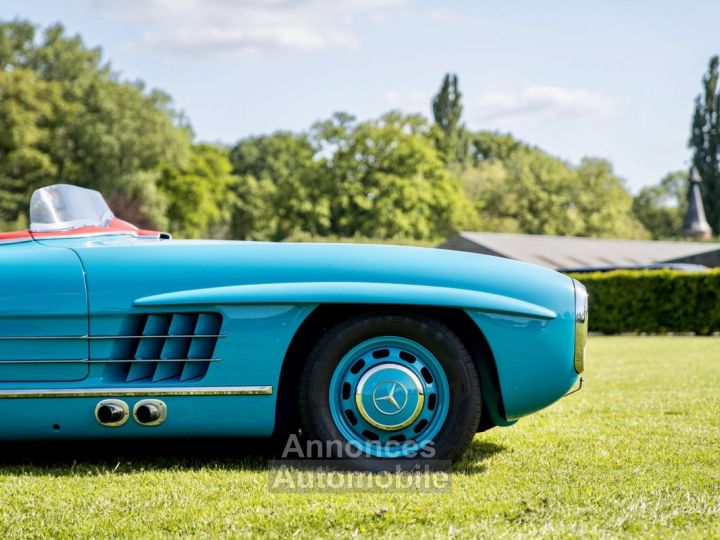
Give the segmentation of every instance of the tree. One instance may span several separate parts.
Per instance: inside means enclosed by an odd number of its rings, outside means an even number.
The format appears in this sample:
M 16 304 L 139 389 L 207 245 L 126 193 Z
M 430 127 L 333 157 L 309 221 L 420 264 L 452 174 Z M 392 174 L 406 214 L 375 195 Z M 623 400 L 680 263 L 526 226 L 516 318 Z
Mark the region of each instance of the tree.
M 502 162 L 503 168 L 495 171 L 495 175 L 488 178 L 479 198 L 476 200 L 481 218 L 487 218 L 513 224 L 513 228 L 521 232 L 535 234 L 568 235 L 576 234 L 579 228 L 577 213 L 569 213 L 573 188 L 573 174 L 564 163 L 537 150 L 530 149 L 514 153 L 506 160 Z
M 168 201 L 167 213 L 171 233 L 187 238 L 221 237 L 227 232 L 226 227 L 231 217 L 231 210 L 233 206 L 232 191 L 238 179 L 232 173 L 232 166 L 226 149 L 206 144 L 199 144 L 192 147 L 190 158 L 183 166 L 174 168 L 166 167 L 162 172 L 158 184 Z
M 56 124 L 59 110 L 63 109 L 64 104 L 60 96 L 60 89 L 57 84 L 43 81 L 36 81 L 32 73 L 24 68 L 13 71 L 0 71 L 0 225 L 6 228 L 17 228 L 27 226 L 27 217 L 25 213 L 31 192 L 56 174 L 56 167 L 48 150 L 53 144 Z
M 185 129 L 174 124 L 172 112 L 169 108 L 170 97 L 159 91 L 145 92 L 142 84 L 122 83 L 101 79 L 90 84 L 83 95 L 84 109 L 68 132 L 78 151 L 70 153 L 70 160 L 77 169 L 64 171 L 63 178 L 73 183 L 89 183 L 106 191 L 122 189 L 117 183 L 117 178 L 134 172 L 151 170 L 167 164 L 182 164 L 189 156 L 189 136 Z
M 646 234 L 631 211 L 632 198 L 606 161 L 588 158 L 575 167 L 503 133 L 469 132 L 462 123 L 463 105 L 457 75 L 447 74 L 433 102 L 433 124 L 421 116 L 391 112 L 376 120 L 360 122 L 347 113 L 338 113 L 301 133 L 282 132 L 242 139 L 229 151 L 209 145 L 192 145 L 192 132 L 185 118 L 173 109 L 169 95 L 123 79 L 103 59 L 101 49 L 86 47 L 80 37 L 66 35 L 62 25 L 49 26 L 42 32 L 29 22 L 17 21 L 0 23 L 0 226 L 26 226 L 25 208 L 31 191 L 45 184 L 65 182 L 101 190 L 119 215 L 145 228 L 168 228 L 183 237 L 215 236 L 275 240 L 304 236 L 366 237 L 435 240 L 463 227 L 547 234 L 633 237 Z M 717 58 L 705 79 L 705 100 L 698 98 L 691 140 L 704 181 L 705 196 L 718 203 L 718 125 Z M 648 191 L 636 200 L 635 211 L 656 234 L 666 234 L 666 216 Z M 709 217 L 713 207 L 706 201 Z
M 607 160 L 587 157 L 582 159 L 579 166 L 572 168 L 576 178 L 569 213 L 575 215 L 575 221 L 579 224 L 576 235 L 583 236 L 619 238 L 648 238 L 648 233 L 632 212 L 633 198 L 626 188 L 623 180 L 614 173 L 612 166 Z
M 432 106 L 435 125 L 440 131 L 434 135 L 436 146 L 443 161 L 451 167 L 460 168 L 465 167 L 468 156 L 468 137 L 464 126 L 461 122 L 463 109 L 462 102 L 462 95 L 459 89 L 457 75 L 447 73 L 444 78 L 439 91 L 433 98 Z
M 720 89 L 718 85 L 718 56 L 712 56 L 709 62 L 708 70 L 703 79 L 703 94 L 696 97 L 689 145 L 694 151 L 692 161 L 702 179 L 701 190 L 704 205 L 708 221 L 715 233 L 720 233 Z
M 329 201 L 323 187 L 319 161 L 315 160 L 315 150 L 307 134 L 295 134 L 287 132 L 279 132 L 271 135 L 247 138 L 238 142 L 231 150 L 230 157 L 234 174 L 238 176 L 235 193 L 237 201 L 232 220 L 232 232 L 234 237 L 279 240 L 285 239 L 298 230 L 315 235 L 329 234 Z
M 397 113 L 391 113 L 376 121 L 334 125 L 329 137 L 321 130 L 316 135 L 318 148 L 332 147 L 331 156 L 321 158 L 330 189 L 332 233 L 341 236 L 362 236 L 380 238 L 397 238 L 432 239 L 444 237 L 452 232 L 473 214 L 473 210 L 463 195 L 459 181 L 447 171 L 436 149 L 428 138 L 429 125 L 416 115 L 407 116 Z
M 632 199 L 621 180 L 613 173 L 611 165 L 605 160 L 586 158 L 576 168 L 543 152 L 505 135 L 484 132 L 474 135 L 473 150 L 477 164 L 463 174 L 463 188 L 478 210 L 478 226 L 489 231 L 560 235 L 596 236 L 626 238 L 645 237 L 647 233 L 631 213 Z
M 115 205 L 115 209 L 121 217 L 134 217 L 144 226 L 159 226 L 165 224 L 164 202 L 156 184 L 161 167 L 180 165 L 188 156 L 191 132 L 182 117 L 171 108 L 169 95 L 156 91 L 147 91 L 141 82 L 125 83 L 103 62 L 100 49 L 87 49 L 80 38 L 66 36 L 61 25 L 50 26 L 39 36 L 35 25 L 22 21 L 0 23 L 0 164 L 0 221 L 21 226 L 26 220 L 24 214 L 30 191 L 43 185 L 53 183 L 70 183 L 101 190 Z
M 683 219 L 687 209 L 687 200 L 688 178 L 687 172 L 683 171 L 668 173 L 658 185 L 645 187 L 641 189 L 634 199 L 633 204 L 633 213 L 637 218 L 650 233 L 654 239 L 677 238 L 682 236 Z
M 350 115 L 339 113 L 327 120 L 316 123 L 307 134 L 280 133 L 241 140 L 231 151 L 231 160 L 238 179 L 236 190 L 237 204 L 233 219 L 233 233 L 236 237 L 280 240 L 303 233 L 312 236 L 436 239 L 450 233 L 474 212 L 463 194 L 458 180 L 447 171 L 430 139 L 431 128 L 423 117 L 393 112 L 376 121 L 358 122 Z
M 486 131 L 478 131 L 471 136 L 471 155 L 473 164 L 477 164 L 483 161 L 490 160 L 498 160 L 502 161 L 507 160 L 516 152 L 520 150 L 527 150 L 532 147 L 514 138 L 512 135 Z

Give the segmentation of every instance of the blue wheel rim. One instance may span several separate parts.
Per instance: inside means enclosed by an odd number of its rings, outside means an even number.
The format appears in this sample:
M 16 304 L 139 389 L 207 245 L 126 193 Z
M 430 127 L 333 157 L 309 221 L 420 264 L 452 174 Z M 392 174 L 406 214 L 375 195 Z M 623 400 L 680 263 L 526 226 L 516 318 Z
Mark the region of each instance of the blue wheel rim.
M 420 454 L 434 440 L 447 418 L 450 396 L 447 378 L 440 362 L 429 350 L 413 340 L 394 336 L 384 336 L 363 341 L 345 354 L 334 371 L 330 384 L 329 399 L 331 414 L 337 428 L 344 438 L 358 451 L 366 455 L 383 458 L 415 457 Z

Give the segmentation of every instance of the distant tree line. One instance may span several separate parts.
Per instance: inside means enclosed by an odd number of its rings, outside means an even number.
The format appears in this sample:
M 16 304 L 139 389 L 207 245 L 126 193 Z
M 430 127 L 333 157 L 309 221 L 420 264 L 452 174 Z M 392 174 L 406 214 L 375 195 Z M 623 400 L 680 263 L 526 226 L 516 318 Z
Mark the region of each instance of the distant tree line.
M 27 227 L 27 203 L 32 190 L 51 183 L 72 183 L 102 191 L 118 215 L 141 226 L 171 230 L 176 236 L 279 240 L 328 237 L 424 240 L 440 239 L 459 229 L 628 238 L 673 237 L 680 233 L 687 181 L 684 173 L 670 173 L 659 185 L 643 189 L 634 199 L 606 159 L 585 158 L 575 166 L 505 134 L 470 130 L 462 123 L 462 97 L 457 76 L 447 75 L 432 103 L 433 120 L 392 111 L 375 120 L 362 121 L 340 112 L 300 133 L 282 132 L 244 138 L 231 147 L 195 143 L 190 123 L 172 107 L 168 94 L 146 88 L 142 82 L 127 82 L 103 60 L 99 49 L 88 49 L 78 37 L 68 36 L 59 24 L 40 31 L 31 22 L 0 22 L 0 228 Z M 691 144 L 696 150 L 695 161 L 704 179 L 704 195 L 717 203 L 719 188 L 717 58 L 705 80 L 705 97 L 697 101 Z M 720 209 L 705 202 L 715 230 L 720 230 Z

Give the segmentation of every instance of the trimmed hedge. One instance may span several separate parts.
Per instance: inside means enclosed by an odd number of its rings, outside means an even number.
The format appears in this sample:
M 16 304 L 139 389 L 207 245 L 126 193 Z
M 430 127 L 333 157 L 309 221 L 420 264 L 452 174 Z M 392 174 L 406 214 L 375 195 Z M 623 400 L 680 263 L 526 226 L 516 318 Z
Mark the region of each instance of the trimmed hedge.
M 720 268 L 702 272 L 686 272 L 673 270 L 615 271 L 571 275 L 586 285 L 589 295 L 590 331 L 607 334 L 626 333 L 648 333 L 657 334 L 670 332 L 679 333 L 693 332 L 700 335 L 707 335 L 720 331 Z

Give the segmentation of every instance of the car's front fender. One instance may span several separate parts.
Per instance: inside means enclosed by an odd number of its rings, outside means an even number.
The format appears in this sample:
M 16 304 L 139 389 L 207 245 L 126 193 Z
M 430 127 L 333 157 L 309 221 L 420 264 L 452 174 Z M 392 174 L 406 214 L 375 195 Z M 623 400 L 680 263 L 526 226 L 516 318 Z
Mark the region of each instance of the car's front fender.
M 301 282 L 240 285 L 188 290 L 143 297 L 134 301 L 136 307 L 160 307 L 196 305 L 251 304 L 324 304 L 328 303 L 414 305 L 461 308 L 481 312 L 544 320 L 556 319 L 556 313 L 544 307 L 506 296 L 473 290 L 436 286 L 365 282 Z

